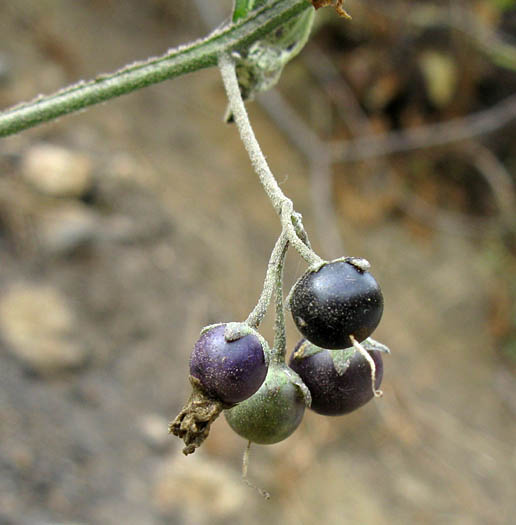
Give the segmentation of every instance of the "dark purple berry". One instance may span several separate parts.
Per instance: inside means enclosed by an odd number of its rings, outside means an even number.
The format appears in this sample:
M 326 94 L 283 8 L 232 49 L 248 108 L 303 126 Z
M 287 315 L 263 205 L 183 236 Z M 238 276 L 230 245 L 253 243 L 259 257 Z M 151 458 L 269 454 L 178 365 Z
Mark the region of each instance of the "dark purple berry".
M 290 302 L 290 307 L 294 321 L 302 334 L 313 344 L 326 349 L 341 349 L 352 347 L 351 334 L 359 343 L 371 335 L 379 323 L 383 310 L 383 298 L 379 285 L 369 272 L 347 261 L 334 261 L 324 265 L 317 271 L 308 271 L 295 285 Z
M 373 398 L 371 371 L 368 361 L 359 353 L 352 348 L 343 350 L 329 350 L 319 348 L 304 339 L 298 343 L 289 363 L 290 367 L 297 372 L 310 391 L 312 398 L 311 409 L 320 414 L 333 416 L 345 414 L 355 410 L 363 405 Z M 370 351 L 369 353 L 375 364 L 376 370 L 375 387 L 379 389 L 383 374 L 383 364 L 380 351 Z
M 225 417 L 232 429 L 238 434 L 248 440 L 260 444 L 272 444 L 282 441 L 292 434 L 299 425 L 303 417 L 305 408 L 309 403 L 310 394 L 300 379 L 298 375 L 283 363 L 271 363 L 266 379 L 260 388 L 254 395 L 230 409 L 225 411 Z
M 227 325 L 223 324 L 212 328 L 203 333 L 196 343 L 190 359 L 190 374 L 199 380 L 206 394 L 226 404 L 233 404 L 241 402 L 255 393 L 260 387 L 266 376 L 268 367 L 266 362 L 263 345 L 259 337 L 252 333 L 243 336 L 235 340 L 227 341 L 225 337 L 225 330 Z

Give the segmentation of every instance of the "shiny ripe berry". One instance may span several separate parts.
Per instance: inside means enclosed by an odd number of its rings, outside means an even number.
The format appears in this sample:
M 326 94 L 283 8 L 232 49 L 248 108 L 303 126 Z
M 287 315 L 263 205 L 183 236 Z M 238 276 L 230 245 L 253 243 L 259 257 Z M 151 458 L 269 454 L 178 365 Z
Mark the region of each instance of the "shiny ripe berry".
M 369 272 L 347 261 L 334 261 L 324 265 L 317 271 L 308 271 L 295 285 L 290 302 L 293 319 L 301 333 L 313 344 L 326 349 L 341 349 L 351 347 L 352 343 L 349 336 L 353 335 L 357 341 L 361 342 L 374 332 L 383 314 L 383 298 L 379 285 Z
M 209 329 L 203 333 L 196 343 L 190 359 L 190 374 L 199 380 L 202 388 L 206 394 L 226 404 L 233 404 L 238 403 L 248 398 L 258 390 L 266 377 L 268 368 L 265 357 L 263 345 L 258 336 L 251 333 L 235 340 L 227 341 L 225 337 L 226 324 L 222 324 Z
M 304 414 L 305 408 L 309 402 L 309 393 L 296 374 L 284 364 L 276 363 L 271 363 L 266 379 L 260 388 L 253 396 L 225 412 L 226 419 L 233 430 L 238 434 L 248 440 L 260 444 L 272 444 L 282 441 L 292 434 L 300 424 Z
M 346 414 L 359 408 L 373 398 L 371 371 L 370 365 L 364 357 L 352 348 L 343 350 L 334 350 L 320 349 L 303 338 L 298 344 L 290 360 L 289 366 L 297 372 L 310 391 L 312 398 L 311 409 L 319 414 L 333 416 Z M 377 351 L 368 352 L 375 364 L 376 370 L 375 387 L 379 389 L 383 374 L 383 365 L 381 353 Z

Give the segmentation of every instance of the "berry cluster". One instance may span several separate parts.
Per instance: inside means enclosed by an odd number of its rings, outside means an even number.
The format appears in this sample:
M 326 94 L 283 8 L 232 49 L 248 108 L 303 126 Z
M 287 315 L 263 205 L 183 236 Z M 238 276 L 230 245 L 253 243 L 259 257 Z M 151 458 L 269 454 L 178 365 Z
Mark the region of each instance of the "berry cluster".
M 378 396 L 383 370 L 380 352 L 388 349 L 369 338 L 379 323 L 383 312 L 383 298 L 379 285 L 369 272 L 370 264 L 363 259 L 347 257 L 328 262 L 322 260 L 312 249 L 302 222 L 302 216 L 294 210 L 292 201 L 284 195 L 269 167 L 253 132 L 242 97 L 234 56 L 222 54 L 218 61 L 232 116 L 257 174 L 282 224 L 282 230 L 271 254 L 263 289 L 257 304 L 244 322 L 213 325 L 205 328 L 195 346 L 190 361 L 191 397 L 168 429 L 185 442 L 184 454 L 190 454 L 205 441 L 213 422 L 223 411 L 231 428 L 248 441 L 244 462 L 243 475 L 246 480 L 248 450 L 251 443 L 270 444 L 282 441 L 294 432 L 302 420 L 306 406 L 323 415 L 340 415 L 359 408 L 374 396 Z M 283 266 L 288 247 L 293 248 L 310 266 L 295 284 L 287 300 L 294 322 L 304 337 L 297 345 L 288 366 L 285 361 L 286 349 L 283 290 Z M 276 305 L 274 343 L 271 349 L 257 330 L 265 315 L 273 296 Z
M 284 360 L 284 352 L 278 351 L 281 342 L 271 350 L 261 335 L 247 322 L 215 325 L 205 328 L 195 345 L 190 361 L 190 378 L 193 388 L 192 397 L 179 415 L 170 425 L 170 431 L 185 440 L 184 454 L 192 453 L 207 436 L 212 422 L 224 410 L 226 419 L 233 430 L 249 441 L 262 444 L 274 444 L 290 436 L 300 424 L 307 406 L 317 413 L 325 415 L 341 415 L 355 410 L 377 395 L 383 373 L 381 353 L 386 348 L 368 338 L 379 324 L 383 309 L 383 298 L 379 285 L 369 271 L 369 264 L 363 259 L 346 258 L 323 263 L 307 271 L 294 286 L 288 302 L 295 324 L 304 337 L 297 345 L 287 366 Z M 283 321 L 281 290 L 276 306 L 281 324 Z

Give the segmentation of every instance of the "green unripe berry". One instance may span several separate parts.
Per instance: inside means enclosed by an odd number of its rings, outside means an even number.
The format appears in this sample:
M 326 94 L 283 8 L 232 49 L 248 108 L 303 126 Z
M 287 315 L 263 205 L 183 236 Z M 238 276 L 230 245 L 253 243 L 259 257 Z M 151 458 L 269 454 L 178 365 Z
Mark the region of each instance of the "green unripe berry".
M 249 398 L 230 409 L 225 411 L 225 417 L 232 429 L 238 434 L 248 440 L 260 444 L 273 444 L 284 440 L 294 432 L 302 420 L 306 406 L 310 405 L 311 399 L 308 390 L 296 373 L 283 363 L 271 363 L 266 379 L 258 391 Z

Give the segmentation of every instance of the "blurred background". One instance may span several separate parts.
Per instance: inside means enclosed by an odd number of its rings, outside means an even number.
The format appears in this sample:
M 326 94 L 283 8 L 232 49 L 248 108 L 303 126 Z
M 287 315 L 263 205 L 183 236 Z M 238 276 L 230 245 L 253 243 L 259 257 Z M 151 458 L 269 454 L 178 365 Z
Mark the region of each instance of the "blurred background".
M 179 439 L 167 435 L 167 424 L 188 397 L 188 357 L 202 325 L 245 318 L 259 296 L 270 252 L 281 226 L 252 171 L 234 126 L 222 124 L 226 103 L 217 70 L 211 69 L 163 83 L 0 141 L 0 524 L 319 524 L 510 524 L 516 513 L 516 246 L 515 181 L 516 159 L 516 8 L 513 0 L 427 1 L 347 0 L 351 21 L 339 19 L 331 9 L 320 9 L 310 44 L 286 69 L 277 89 L 248 104 L 255 131 L 282 188 L 302 214 L 314 247 L 325 258 L 352 255 L 368 258 L 385 295 L 385 315 L 374 337 L 392 348 L 385 360 L 384 396 L 347 417 L 327 418 L 308 412 L 297 433 L 281 444 L 251 448 L 250 479 L 273 494 L 267 502 L 241 481 L 241 459 L 245 444 L 220 418 L 204 446 L 193 456 L 183 457 Z M 207 33 L 230 15 L 231 1 L 187 0 L 19 0 L 0 3 L 0 109 L 152 55 Z M 293 252 L 288 256 L 287 287 L 305 270 L 304 262 Z M 289 348 L 300 338 L 289 318 Z M 263 336 L 272 341 L 270 316 L 263 326 Z

